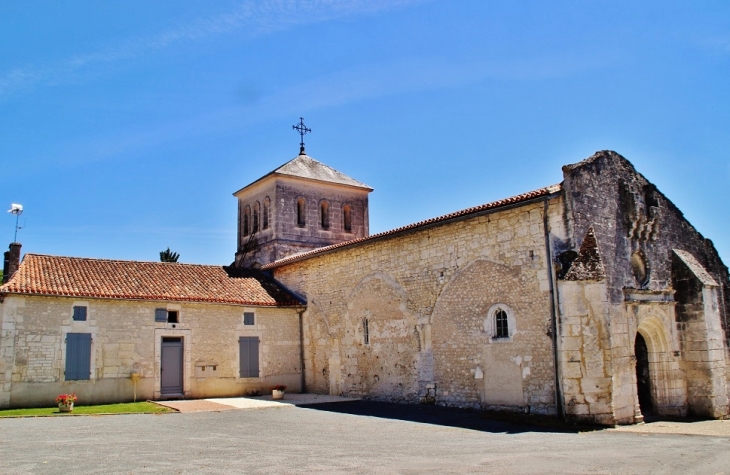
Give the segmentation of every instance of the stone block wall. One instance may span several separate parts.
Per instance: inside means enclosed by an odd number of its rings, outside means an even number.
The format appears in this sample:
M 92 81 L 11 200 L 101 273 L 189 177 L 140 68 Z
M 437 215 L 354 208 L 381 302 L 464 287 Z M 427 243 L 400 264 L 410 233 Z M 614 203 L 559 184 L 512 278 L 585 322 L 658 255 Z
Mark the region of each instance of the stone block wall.
M 164 336 L 182 337 L 184 346 L 183 388 L 186 397 L 216 397 L 244 395 L 253 391 L 267 391 L 271 384 L 285 384 L 294 392 L 301 390 L 300 348 L 298 315 L 294 309 L 239 306 L 201 303 L 133 301 L 9 295 L 2 304 L 2 337 L 0 341 L 0 407 L 24 407 L 52 405 L 56 395 L 66 392 L 76 392 L 84 404 L 132 401 L 134 388 L 129 375 L 134 372 L 142 375 L 137 387 L 137 400 L 154 399 L 160 397 L 160 340 Z M 65 333 L 88 333 L 92 334 L 91 379 L 87 381 L 65 381 Z M 239 336 L 259 336 L 260 342 L 260 378 L 239 378 L 238 340 Z M 154 321 L 156 307 L 179 311 L 179 323 L 175 324 Z M 86 321 L 72 321 L 73 305 L 88 306 Z M 243 311 L 255 311 L 255 325 L 243 325 Z
M 368 202 L 368 190 L 348 186 L 289 177 L 276 177 L 237 192 L 239 204 L 239 234 L 236 264 L 246 266 L 263 265 L 296 253 L 367 236 L 369 231 Z M 260 225 L 259 230 L 253 237 L 255 244 L 249 252 L 245 252 L 247 244 L 252 237 L 243 235 L 243 214 L 247 205 L 252 209 L 256 202 L 263 204 L 267 196 L 270 200 L 269 219 L 269 228 L 265 230 Z M 323 201 L 328 202 L 329 227 L 321 227 L 320 205 Z M 298 208 L 297 202 L 301 198 L 305 203 L 305 226 L 298 226 Z M 345 205 L 351 206 L 351 230 L 345 230 L 343 211 Z
M 389 236 L 274 268 L 274 277 L 306 298 L 309 304 L 304 316 L 305 371 L 307 390 L 407 402 L 426 402 L 465 407 L 491 407 L 555 414 L 555 373 L 550 328 L 550 296 L 543 221 L 543 202 L 538 202 Z M 560 197 L 551 199 L 548 212 L 551 232 L 565 240 Z M 494 312 L 501 307 L 508 313 L 511 334 L 505 338 L 495 337 Z M 367 341 L 364 336 L 366 319 L 369 333 Z

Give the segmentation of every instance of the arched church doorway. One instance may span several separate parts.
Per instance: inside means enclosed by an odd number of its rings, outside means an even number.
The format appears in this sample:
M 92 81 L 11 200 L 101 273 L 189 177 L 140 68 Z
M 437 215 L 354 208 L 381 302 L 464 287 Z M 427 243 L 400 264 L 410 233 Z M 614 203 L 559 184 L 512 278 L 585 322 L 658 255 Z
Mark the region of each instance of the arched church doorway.
M 636 370 L 637 390 L 640 408 L 643 416 L 650 416 L 653 412 L 651 390 L 651 382 L 649 364 L 649 354 L 647 345 L 645 340 L 641 334 L 637 333 L 635 341 Z

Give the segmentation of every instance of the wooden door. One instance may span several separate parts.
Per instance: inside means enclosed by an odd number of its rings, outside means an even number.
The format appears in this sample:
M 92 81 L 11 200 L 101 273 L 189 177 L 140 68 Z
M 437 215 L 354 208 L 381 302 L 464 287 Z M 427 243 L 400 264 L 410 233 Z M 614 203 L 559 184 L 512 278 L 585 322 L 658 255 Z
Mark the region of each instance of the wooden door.
M 163 337 L 161 351 L 161 395 L 166 396 L 183 396 L 183 339 L 180 337 Z

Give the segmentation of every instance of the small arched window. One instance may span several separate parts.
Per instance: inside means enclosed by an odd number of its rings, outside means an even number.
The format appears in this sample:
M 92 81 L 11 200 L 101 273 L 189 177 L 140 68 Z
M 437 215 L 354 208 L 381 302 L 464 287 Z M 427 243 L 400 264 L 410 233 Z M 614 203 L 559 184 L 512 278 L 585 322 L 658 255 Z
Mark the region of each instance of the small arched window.
M 259 227 L 260 205 L 261 204 L 257 201 L 254 205 L 253 212 L 253 222 L 252 233 L 256 233 L 258 231 Z
M 269 217 L 270 201 L 269 197 L 265 197 L 263 205 L 262 222 L 262 229 L 266 230 L 269 226 Z
M 320 204 L 320 223 L 322 229 L 328 229 L 330 225 L 329 212 L 329 203 L 324 199 Z
M 346 232 L 352 232 L 352 207 L 349 205 L 345 205 L 343 208 L 343 227 Z
M 495 319 L 495 331 L 494 338 L 509 338 L 509 330 L 508 317 L 506 312 L 503 309 L 499 308 L 495 311 L 494 317 Z
M 250 206 L 247 205 L 244 210 L 243 223 L 243 235 L 248 237 L 250 228 L 248 227 L 250 226 L 251 210 Z
M 304 227 L 306 224 L 306 214 L 305 199 L 300 197 L 297 201 L 297 225 L 300 227 Z
M 513 310 L 504 303 L 497 303 L 489 308 L 483 321 L 485 334 L 489 337 L 490 342 L 511 342 L 516 332 L 516 321 Z

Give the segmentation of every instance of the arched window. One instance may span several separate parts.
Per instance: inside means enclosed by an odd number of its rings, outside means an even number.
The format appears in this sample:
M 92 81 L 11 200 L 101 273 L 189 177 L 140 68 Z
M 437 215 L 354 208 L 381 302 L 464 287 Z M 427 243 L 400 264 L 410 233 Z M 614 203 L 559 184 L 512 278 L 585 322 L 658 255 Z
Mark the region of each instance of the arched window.
M 513 310 L 508 306 L 503 303 L 499 303 L 490 307 L 483 322 L 485 334 L 489 337 L 491 342 L 511 342 L 516 332 L 516 322 Z
M 306 224 L 306 214 L 305 199 L 300 197 L 297 201 L 297 225 L 300 227 L 304 227 Z
M 346 232 L 352 232 L 352 207 L 349 205 L 345 205 L 343 208 L 343 227 Z
M 509 338 L 509 329 L 507 313 L 503 309 L 499 308 L 495 312 L 494 316 L 495 320 L 495 331 L 494 338 Z
M 262 229 L 266 230 L 269 226 L 269 217 L 270 201 L 269 197 L 265 197 L 263 205 L 262 222 Z
M 253 213 L 253 222 L 252 233 L 256 233 L 258 231 L 259 225 L 260 208 L 260 204 L 258 201 L 254 204 Z
M 328 229 L 330 225 L 329 214 L 329 203 L 324 199 L 320 204 L 320 220 L 321 228 Z
M 250 206 L 247 205 L 244 210 L 243 223 L 243 235 L 248 237 L 249 233 L 249 229 L 251 214 L 251 210 Z

